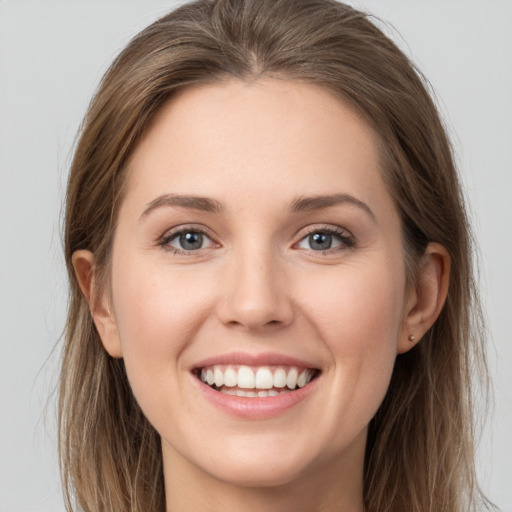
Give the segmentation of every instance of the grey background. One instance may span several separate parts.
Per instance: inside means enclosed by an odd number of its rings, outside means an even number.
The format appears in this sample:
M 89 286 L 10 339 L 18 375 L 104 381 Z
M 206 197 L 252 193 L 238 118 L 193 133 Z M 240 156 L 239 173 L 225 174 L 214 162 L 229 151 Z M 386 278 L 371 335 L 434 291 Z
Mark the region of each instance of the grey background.
M 65 324 L 66 290 L 60 235 L 61 208 L 74 137 L 89 100 L 101 76 L 114 56 L 136 32 L 177 3 L 153 0 L 137 1 L 89 0 L 61 1 L 0 0 L 0 512 L 63 511 L 57 464 L 54 397 L 59 349 L 53 350 Z M 512 171 L 512 0 L 368 0 L 351 2 L 391 23 L 386 30 L 420 66 L 437 90 L 438 101 L 452 135 L 471 208 L 481 253 L 481 287 L 493 342 L 488 352 L 494 381 L 496 405 L 484 431 L 478 455 L 478 469 L 484 490 L 506 511 L 512 511 L 512 371 L 512 269 Z

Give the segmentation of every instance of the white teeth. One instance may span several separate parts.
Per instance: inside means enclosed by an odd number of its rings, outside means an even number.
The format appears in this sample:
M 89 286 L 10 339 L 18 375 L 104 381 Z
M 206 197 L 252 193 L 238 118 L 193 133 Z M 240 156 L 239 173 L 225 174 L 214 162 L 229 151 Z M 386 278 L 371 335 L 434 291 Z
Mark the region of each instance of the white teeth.
M 239 389 L 235 391 L 235 395 L 241 397 L 249 397 L 254 398 L 258 396 L 256 392 L 254 391 L 248 391 L 241 389 Z
M 225 372 L 224 373 L 224 385 L 229 387 L 233 387 L 237 386 L 237 372 L 232 368 L 227 368 Z
M 305 371 L 301 372 L 297 380 L 297 386 L 300 388 L 304 387 L 308 381 L 308 374 L 309 374 L 308 370 L 303 370 Z
M 277 396 L 281 394 L 289 393 L 291 391 L 287 389 L 279 391 L 273 390 L 261 390 L 257 392 L 253 391 L 246 390 L 238 388 L 234 389 L 232 388 L 228 388 L 224 386 L 219 390 L 221 393 L 233 396 L 246 397 L 254 398 L 258 397 L 260 398 Z
M 271 370 L 267 367 L 262 367 L 257 370 L 255 381 L 255 385 L 257 389 L 271 389 L 273 386 L 273 378 Z
M 237 388 L 234 393 L 227 394 L 236 394 L 239 390 L 256 390 L 251 395 L 244 391 L 244 394 L 238 396 L 275 396 L 279 393 L 279 389 L 288 392 L 288 390 L 295 390 L 297 387 L 302 388 L 312 380 L 314 373 L 313 369 L 302 369 L 299 374 L 298 367 L 273 367 L 265 366 L 257 368 L 252 368 L 245 365 L 238 366 L 234 365 L 214 365 L 208 368 L 202 368 L 199 377 L 203 382 L 220 390 L 224 390 L 230 388 Z M 258 390 L 266 390 L 260 395 Z
M 220 368 L 216 367 L 214 369 L 214 380 L 215 386 L 219 387 L 219 388 L 224 385 L 224 374 Z
M 294 367 L 289 370 L 287 377 L 287 381 L 286 384 L 289 389 L 295 389 L 297 385 L 298 370 Z
M 273 379 L 273 385 L 274 387 L 283 388 L 286 386 L 286 373 L 284 369 L 283 368 L 279 368 L 274 372 Z
M 255 389 L 255 377 L 253 372 L 251 368 L 247 366 L 240 366 L 238 370 L 238 387 L 246 389 Z

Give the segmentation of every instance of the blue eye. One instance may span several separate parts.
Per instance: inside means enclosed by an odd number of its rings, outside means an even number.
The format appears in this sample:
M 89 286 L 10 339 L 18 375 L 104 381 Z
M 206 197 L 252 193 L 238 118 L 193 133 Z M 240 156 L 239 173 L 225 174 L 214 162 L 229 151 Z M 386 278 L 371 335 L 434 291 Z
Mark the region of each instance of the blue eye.
M 176 253 L 184 253 L 199 250 L 212 245 L 211 239 L 203 232 L 197 229 L 183 229 L 173 233 L 168 236 L 162 241 L 162 245 Z
M 343 228 L 333 229 L 322 228 L 313 230 L 301 239 L 297 245 L 299 248 L 317 252 L 335 252 L 354 245 L 354 240 Z M 211 238 L 203 230 L 196 228 L 185 228 L 173 232 L 164 237 L 159 244 L 167 250 L 176 254 L 192 254 L 196 251 L 214 246 L 215 245 Z
M 344 247 L 350 247 L 355 244 L 352 239 L 344 230 L 319 229 L 312 232 L 299 241 L 298 247 L 304 249 L 316 251 L 324 251 L 340 249 Z

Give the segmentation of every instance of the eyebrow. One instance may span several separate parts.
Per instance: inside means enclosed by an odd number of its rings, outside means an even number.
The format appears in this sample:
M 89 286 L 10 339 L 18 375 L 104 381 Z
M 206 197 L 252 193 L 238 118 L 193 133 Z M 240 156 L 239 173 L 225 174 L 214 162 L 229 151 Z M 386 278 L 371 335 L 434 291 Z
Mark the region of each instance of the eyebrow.
M 178 207 L 218 214 L 221 214 L 224 210 L 224 206 L 220 201 L 206 197 L 187 195 L 164 194 L 159 196 L 149 203 L 148 203 L 140 218 L 147 216 L 156 209 L 163 207 Z M 366 203 L 349 194 L 340 193 L 328 195 L 300 196 L 290 203 L 289 210 L 293 213 L 308 212 L 320 210 L 343 204 L 349 204 L 360 208 L 364 211 L 374 220 L 376 220 L 374 213 Z
M 364 202 L 349 194 L 340 193 L 340 194 L 305 196 L 300 196 L 291 203 L 290 210 L 293 212 L 304 212 L 315 211 L 343 204 L 350 204 L 362 209 L 375 221 L 376 217 L 370 207 Z
M 187 195 L 164 194 L 159 196 L 149 203 L 140 218 L 142 218 L 148 215 L 155 209 L 163 207 L 178 207 L 202 211 L 220 214 L 224 210 L 222 203 L 214 199 L 203 197 Z

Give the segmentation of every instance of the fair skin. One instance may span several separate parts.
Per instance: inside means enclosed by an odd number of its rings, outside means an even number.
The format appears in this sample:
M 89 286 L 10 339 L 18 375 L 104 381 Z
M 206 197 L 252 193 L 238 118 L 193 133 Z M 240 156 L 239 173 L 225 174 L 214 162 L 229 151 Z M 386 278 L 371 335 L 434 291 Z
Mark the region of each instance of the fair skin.
M 356 112 L 324 89 L 295 81 L 261 80 L 250 84 L 234 81 L 185 89 L 164 106 L 133 153 L 128 168 L 128 181 L 120 211 L 113 246 L 109 287 L 89 305 L 105 348 L 112 357 L 123 357 L 135 397 L 149 420 L 162 437 L 167 511 L 362 511 L 362 483 L 367 426 L 385 395 L 397 354 L 411 349 L 437 318 L 447 292 L 449 260 L 445 250 L 437 244 L 428 245 L 417 287 L 407 286 L 399 215 L 383 181 L 375 135 Z M 227 369 L 276 372 L 283 369 L 287 377 L 296 368 L 312 379 L 297 390 L 273 385 L 282 394 L 266 396 L 267 387 L 252 389 L 240 376 L 235 386 L 224 385 L 221 391 L 200 380 L 201 370 L 217 372 L 227 381 Z M 76 251 L 73 262 L 85 296 L 91 298 L 94 287 L 93 254 L 87 251 Z M 264 391 L 263 396 L 234 396 L 223 391 Z M 328 201 L 304 201 L 304 197 L 328 196 Z M 189 195 L 210 200 L 190 200 Z

